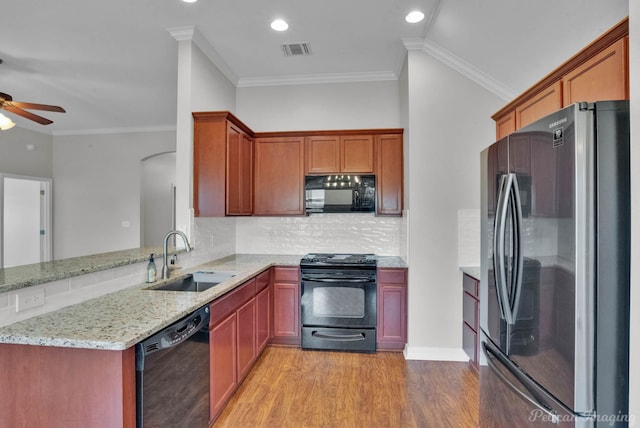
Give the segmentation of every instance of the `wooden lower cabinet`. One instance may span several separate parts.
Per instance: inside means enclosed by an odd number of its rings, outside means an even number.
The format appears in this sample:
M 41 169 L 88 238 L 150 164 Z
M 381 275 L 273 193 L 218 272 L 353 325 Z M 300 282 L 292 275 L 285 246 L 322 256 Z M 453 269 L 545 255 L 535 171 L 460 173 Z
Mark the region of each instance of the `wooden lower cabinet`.
M 479 366 L 479 280 L 464 273 L 463 281 L 463 349 L 469 357 L 469 364 L 477 370 Z
M 136 424 L 136 402 L 135 351 L 133 347 L 122 351 L 101 350 L 8 344 L 0 344 L 0 371 L 2 378 L 0 385 L 0 427 L 39 427 L 62 428 L 112 427 L 134 428 Z
M 275 267 L 274 272 L 273 295 L 273 326 L 271 343 L 285 345 L 290 345 L 299 346 L 301 342 L 300 309 L 300 284 L 299 267 Z
M 210 388 L 211 417 L 212 421 L 216 419 L 236 390 L 249 373 L 260 353 L 269 341 L 269 334 L 265 339 L 263 331 L 269 332 L 270 304 L 268 298 L 270 294 L 270 271 L 266 271 L 248 281 L 228 294 L 211 303 L 210 342 Z M 264 296 L 267 296 L 266 305 Z
M 258 355 L 267 345 L 271 337 L 270 327 L 271 323 L 271 287 L 268 287 L 258 293 L 256 297 L 256 347 Z
M 377 346 L 378 350 L 395 350 L 400 351 L 404 349 L 407 341 L 407 269 L 402 268 L 400 269 L 380 268 L 377 274 L 377 315 L 378 319 L 377 326 Z
M 254 297 L 237 310 L 237 340 L 238 376 L 239 380 L 244 379 L 252 367 L 257 355 L 256 342 L 256 299 Z
M 211 418 L 215 419 L 219 414 L 235 391 L 238 385 L 237 366 L 237 317 L 235 311 L 218 324 L 212 327 L 210 331 L 210 406 Z

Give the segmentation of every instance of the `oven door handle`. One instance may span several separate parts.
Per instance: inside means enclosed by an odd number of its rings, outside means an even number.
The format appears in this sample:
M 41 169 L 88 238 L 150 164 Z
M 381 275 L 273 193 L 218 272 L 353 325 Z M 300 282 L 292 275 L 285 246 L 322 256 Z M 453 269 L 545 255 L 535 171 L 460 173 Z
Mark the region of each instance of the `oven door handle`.
M 373 283 L 377 281 L 372 278 L 366 278 L 362 277 L 358 278 L 328 278 L 324 277 L 322 278 L 308 277 L 302 276 L 302 281 L 312 282 L 327 283 Z
M 362 333 L 329 333 L 325 332 L 313 331 L 312 336 L 317 338 L 338 341 L 345 341 L 343 342 L 349 341 L 349 342 L 365 340 L 365 335 Z

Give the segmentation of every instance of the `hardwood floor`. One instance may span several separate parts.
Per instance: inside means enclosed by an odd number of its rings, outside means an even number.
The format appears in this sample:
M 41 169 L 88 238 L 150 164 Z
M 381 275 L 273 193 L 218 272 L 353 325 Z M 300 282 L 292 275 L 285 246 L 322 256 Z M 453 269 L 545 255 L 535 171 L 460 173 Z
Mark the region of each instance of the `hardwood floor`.
M 306 351 L 296 348 L 268 347 L 214 425 L 215 428 L 234 427 L 350 428 L 461 427 L 478 427 L 478 377 L 464 362 L 406 361 L 401 353 L 382 352 L 370 354 Z

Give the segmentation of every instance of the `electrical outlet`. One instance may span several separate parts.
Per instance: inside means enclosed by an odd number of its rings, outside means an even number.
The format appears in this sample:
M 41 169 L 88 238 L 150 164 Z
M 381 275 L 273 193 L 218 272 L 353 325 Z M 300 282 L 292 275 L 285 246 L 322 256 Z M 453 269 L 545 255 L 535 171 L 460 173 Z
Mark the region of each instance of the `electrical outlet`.
M 16 293 L 16 312 L 23 311 L 32 308 L 44 305 L 45 301 L 45 293 L 44 289 L 38 289 L 36 290 L 32 290 L 21 292 Z

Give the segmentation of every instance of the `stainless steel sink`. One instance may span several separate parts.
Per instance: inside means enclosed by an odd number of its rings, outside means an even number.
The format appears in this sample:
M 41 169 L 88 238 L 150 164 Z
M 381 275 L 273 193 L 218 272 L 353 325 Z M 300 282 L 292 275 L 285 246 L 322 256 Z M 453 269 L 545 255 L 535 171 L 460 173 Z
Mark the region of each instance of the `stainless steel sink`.
M 227 272 L 216 272 L 216 275 L 209 276 L 207 281 L 196 281 L 193 275 L 189 275 L 185 277 L 157 286 L 152 286 L 147 288 L 148 290 L 169 291 L 201 292 L 209 289 L 235 276 L 235 273 Z

